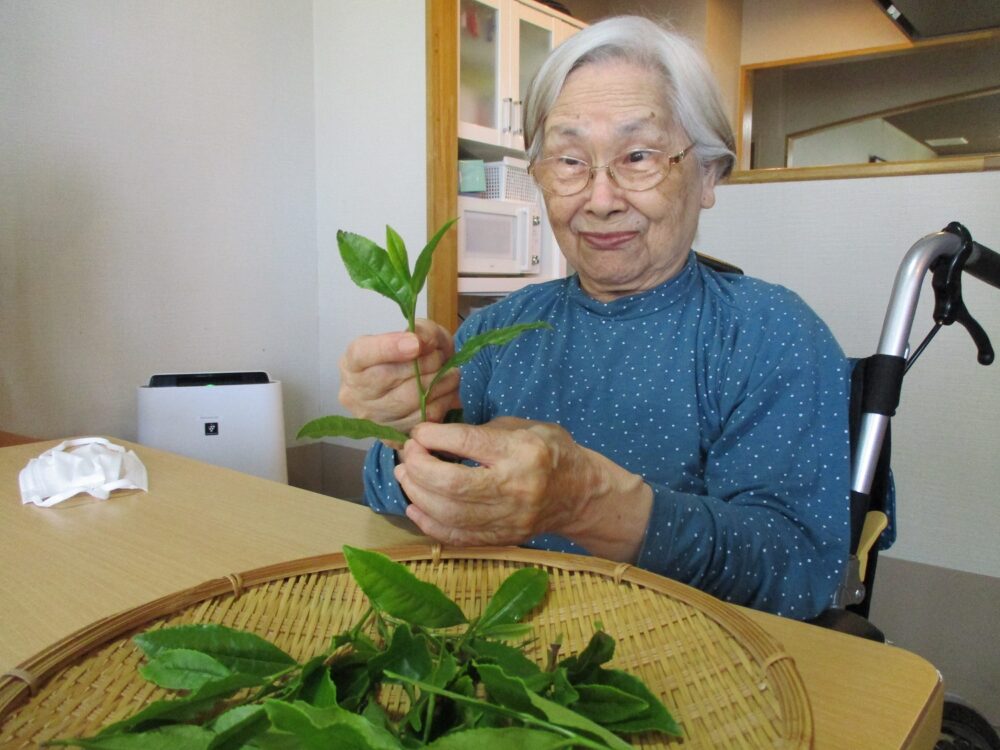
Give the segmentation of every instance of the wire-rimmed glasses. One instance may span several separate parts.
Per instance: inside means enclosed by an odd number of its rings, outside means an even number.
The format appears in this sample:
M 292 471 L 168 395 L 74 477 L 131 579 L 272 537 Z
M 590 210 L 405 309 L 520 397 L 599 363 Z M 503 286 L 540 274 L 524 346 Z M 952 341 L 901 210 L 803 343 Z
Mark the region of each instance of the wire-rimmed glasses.
M 617 156 L 605 165 L 592 165 L 579 158 L 561 155 L 541 159 L 530 166 L 529 171 L 538 185 L 544 192 L 562 197 L 572 196 L 584 190 L 599 170 L 607 170 L 610 178 L 621 188 L 631 191 L 643 191 L 651 189 L 661 183 L 668 175 L 672 166 L 679 163 L 693 148 L 695 144 L 689 144 L 684 150 L 671 155 L 656 149 L 631 149 Z

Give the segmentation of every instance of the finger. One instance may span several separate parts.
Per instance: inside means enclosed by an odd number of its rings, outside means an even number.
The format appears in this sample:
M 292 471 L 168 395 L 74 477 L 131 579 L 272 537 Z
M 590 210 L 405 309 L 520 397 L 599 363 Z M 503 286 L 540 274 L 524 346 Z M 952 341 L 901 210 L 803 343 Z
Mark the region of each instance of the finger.
M 412 332 L 395 332 L 374 335 L 362 336 L 354 340 L 349 344 L 341 361 L 341 368 L 346 372 L 359 373 L 376 366 L 385 364 L 410 362 L 420 354 L 422 344 L 421 339 Z
M 506 429 L 492 427 L 488 425 L 438 424 L 424 423 L 415 427 L 410 435 L 416 443 L 431 451 L 438 451 L 464 457 L 487 466 L 492 465 L 510 455 L 521 438 L 518 434 Z
M 442 351 L 447 359 L 454 351 L 454 344 L 452 336 L 446 329 L 436 322 L 426 319 L 417 319 L 414 326 L 415 332 L 421 343 L 421 353 L 432 351 Z
M 475 531 L 455 527 L 441 522 L 424 512 L 419 506 L 410 504 L 406 510 L 406 514 L 422 532 L 448 546 L 457 547 L 488 546 L 505 546 L 518 544 L 526 540 L 517 538 L 510 534 L 494 529 Z

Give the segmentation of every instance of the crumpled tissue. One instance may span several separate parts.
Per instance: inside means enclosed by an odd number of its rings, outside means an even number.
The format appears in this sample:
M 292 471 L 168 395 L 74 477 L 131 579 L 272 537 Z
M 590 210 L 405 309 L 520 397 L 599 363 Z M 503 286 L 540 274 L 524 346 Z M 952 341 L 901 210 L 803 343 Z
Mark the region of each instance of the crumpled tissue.
M 103 438 L 88 437 L 65 441 L 30 460 L 20 473 L 19 480 L 23 504 L 32 503 L 41 507 L 50 507 L 78 494 L 86 493 L 103 500 L 108 498 L 111 492 L 117 489 L 138 489 L 148 491 L 147 470 L 136 454 Z

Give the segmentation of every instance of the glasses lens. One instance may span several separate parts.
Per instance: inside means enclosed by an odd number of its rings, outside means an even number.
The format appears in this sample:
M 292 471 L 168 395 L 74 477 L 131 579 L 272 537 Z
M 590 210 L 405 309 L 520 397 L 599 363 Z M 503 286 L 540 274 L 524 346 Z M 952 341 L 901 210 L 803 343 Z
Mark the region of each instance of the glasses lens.
M 581 160 L 564 156 L 557 156 L 544 159 L 533 165 L 531 172 L 539 186 L 546 192 L 562 196 L 572 195 L 583 190 L 589 180 L 590 171 L 589 164 Z
M 611 165 L 612 170 L 617 181 L 622 188 L 639 191 L 652 188 L 664 178 L 669 171 L 671 163 L 668 156 L 661 151 L 649 149 L 627 151 L 615 158 Z

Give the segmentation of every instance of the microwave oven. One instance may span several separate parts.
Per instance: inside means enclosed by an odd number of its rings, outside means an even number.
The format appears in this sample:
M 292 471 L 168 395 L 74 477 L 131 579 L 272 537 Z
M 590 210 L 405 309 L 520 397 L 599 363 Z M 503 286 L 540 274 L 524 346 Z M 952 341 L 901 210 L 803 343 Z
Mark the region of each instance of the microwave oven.
M 535 202 L 487 199 L 459 195 L 458 248 L 458 273 L 464 275 L 513 276 L 538 274 L 541 267 L 542 241 L 542 227 L 541 206 Z

